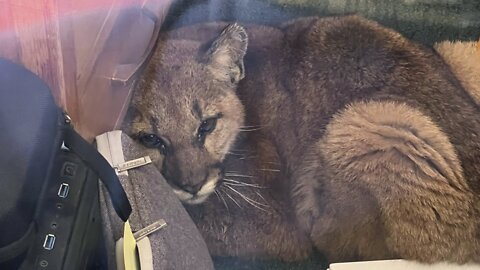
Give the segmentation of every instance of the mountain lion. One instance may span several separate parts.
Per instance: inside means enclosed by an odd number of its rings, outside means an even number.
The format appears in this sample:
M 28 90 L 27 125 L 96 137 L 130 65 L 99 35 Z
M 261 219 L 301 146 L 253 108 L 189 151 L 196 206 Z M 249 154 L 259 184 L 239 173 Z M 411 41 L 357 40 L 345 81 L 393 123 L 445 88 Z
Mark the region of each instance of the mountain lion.
M 306 18 L 287 23 L 280 28 L 216 24 L 206 24 L 178 30 L 165 34 L 138 85 L 123 129 L 147 147 L 157 149 L 154 161 L 180 199 L 186 206 L 206 240 L 212 255 L 257 258 L 278 258 L 289 261 L 304 259 L 316 250 L 326 255 L 330 262 L 398 258 L 418 260 L 422 262 L 448 261 L 462 263 L 480 260 L 480 109 L 437 53 L 405 39 L 397 32 L 357 16 Z

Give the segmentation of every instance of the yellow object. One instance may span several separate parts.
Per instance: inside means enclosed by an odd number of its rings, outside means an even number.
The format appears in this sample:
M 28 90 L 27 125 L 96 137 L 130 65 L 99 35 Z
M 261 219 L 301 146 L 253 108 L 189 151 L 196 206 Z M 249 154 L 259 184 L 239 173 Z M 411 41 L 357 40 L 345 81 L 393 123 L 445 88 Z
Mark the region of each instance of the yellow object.
M 136 249 L 136 241 L 133 234 L 128 220 L 125 222 L 124 229 L 124 233 L 123 240 L 124 238 L 123 246 L 123 250 L 125 270 L 139 270 L 140 268 L 138 264 L 137 254 Z

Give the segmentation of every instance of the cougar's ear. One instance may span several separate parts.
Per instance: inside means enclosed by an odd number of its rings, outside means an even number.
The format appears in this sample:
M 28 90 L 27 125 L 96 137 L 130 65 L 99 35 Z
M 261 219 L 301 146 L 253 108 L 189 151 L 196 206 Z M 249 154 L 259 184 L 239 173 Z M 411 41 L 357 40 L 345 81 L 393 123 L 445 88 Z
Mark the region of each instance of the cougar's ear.
M 226 27 L 221 33 L 213 42 L 207 51 L 205 57 L 208 67 L 214 77 L 221 81 L 228 81 L 235 84 L 245 77 L 245 73 L 243 60 L 247 50 L 248 42 L 248 37 L 244 28 L 236 23 L 234 23 Z

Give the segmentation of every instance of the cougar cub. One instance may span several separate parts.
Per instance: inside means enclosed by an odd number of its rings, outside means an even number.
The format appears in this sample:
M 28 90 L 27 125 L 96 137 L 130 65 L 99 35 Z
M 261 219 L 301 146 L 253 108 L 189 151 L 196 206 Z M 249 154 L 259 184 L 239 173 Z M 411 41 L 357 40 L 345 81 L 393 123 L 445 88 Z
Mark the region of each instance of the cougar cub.
M 205 238 L 213 256 L 275 257 L 287 260 L 301 260 L 317 249 L 332 262 L 394 258 L 414 259 L 424 262 L 447 261 L 462 263 L 480 260 L 480 202 L 480 115 L 478 106 L 435 52 L 409 41 L 394 31 L 357 16 L 298 19 L 277 29 L 267 27 L 230 25 L 219 31 L 219 24 L 207 24 L 166 34 L 159 46 L 136 90 L 124 130 L 148 147 L 158 149 L 155 162 L 179 198 L 184 202 Z

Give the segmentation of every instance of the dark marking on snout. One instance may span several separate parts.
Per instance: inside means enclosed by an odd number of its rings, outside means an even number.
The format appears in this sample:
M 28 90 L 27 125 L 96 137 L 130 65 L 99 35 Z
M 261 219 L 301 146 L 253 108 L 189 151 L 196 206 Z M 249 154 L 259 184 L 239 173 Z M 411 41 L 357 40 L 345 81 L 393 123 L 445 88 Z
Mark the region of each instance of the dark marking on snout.
M 208 172 L 209 171 L 205 172 L 205 176 L 204 176 L 202 181 L 198 183 L 194 183 L 193 181 L 190 181 L 187 179 L 186 183 L 181 186 L 180 188 L 194 195 L 199 191 L 206 182 L 208 177 Z
M 165 157 L 162 166 L 161 174 L 162 173 L 168 183 L 173 186 L 176 187 L 180 188 L 181 186 L 180 180 L 181 178 L 180 170 L 175 156 L 168 156 L 170 157 Z
M 209 170 L 212 166 L 207 166 L 203 169 L 198 167 L 197 169 L 189 167 L 191 170 L 183 171 L 178 161 L 177 157 L 172 155 L 173 156 L 166 156 L 164 160 L 161 173 L 165 178 L 170 185 L 178 189 L 180 189 L 195 195 L 201 188 L 206 182 L 209 175 Z M 183 168 L 185 170 L 188 168 Z
M 151 116 L 150 115 L 149 122 L 152 128 L 153 133 L 158 134 L 159 134 L 159 131 L 157 127 L 159 126 L 158 118 L 157 120 L 155 117 Z
M 198 100 L 195 100 L 193 104 L 192 110 L 194 114 L 198 119 L 202 119 L 203 118 L 203 114 L 200 106 Z

